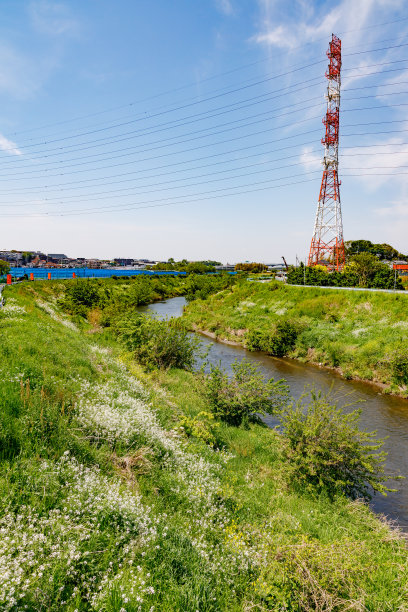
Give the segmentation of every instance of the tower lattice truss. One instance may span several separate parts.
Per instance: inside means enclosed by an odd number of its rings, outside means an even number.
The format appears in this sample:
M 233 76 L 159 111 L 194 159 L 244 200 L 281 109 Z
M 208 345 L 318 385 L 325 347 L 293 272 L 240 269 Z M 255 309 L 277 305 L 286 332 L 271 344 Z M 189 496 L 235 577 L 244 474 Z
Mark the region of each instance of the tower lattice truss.
M 326 75 L 328 80 L 327 95 L 327 111 L 323 122 L 325 126 L 325 134 L 321 142 L 325 147 L 323 162 L 324 167 L 317 209 L 313 236 L 311 244 L 308 262 L 309 266 L 323 265 L 330 270 L 341 270 L 345 262 L 345 256 L 340 195 L 340 183 L 338 175 L 339 121 L 341 76 L 341 40 L 333 34 L 327 53 L 329 63 Z

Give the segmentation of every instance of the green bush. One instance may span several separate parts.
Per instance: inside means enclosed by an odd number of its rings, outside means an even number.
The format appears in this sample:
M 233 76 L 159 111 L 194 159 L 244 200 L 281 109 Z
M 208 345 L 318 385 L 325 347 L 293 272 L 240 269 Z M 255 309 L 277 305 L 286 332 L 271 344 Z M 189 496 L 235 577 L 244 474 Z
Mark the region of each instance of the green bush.
M 288 352 L 294 348 L 298 333 L 297 327 L 292 322 L 287 320 L 277 322 L 275 332 L 270 339 L 268 348 L 268 352 L 272 355 L 279 357 L 285 356 Z
M 404 350 L 401 352 L 395 352 L 393 356 L 391 361 L 392 371 L 393 377 L 395 382 L 399 384 L 408 384 L 408 350 Z
M 230 379 L 227 373 L 218 366 L 211 366 L 209 374 L 205 377 L 205 386 L 206 392 L 212 412 L 220 419 L 232 425 L 238 426 L 242 423 L 258 422 L 261 416 L 272 414 L 287 402 L 288 394 L 288 388 L 283 380 L 275 381 L 271 379 L 267 381 L 257 367 L 249 361 L 243 360 L 239 362 L 235 361 L 232 365 L 233 375 Z
M 178 428 L 183 430 L 188 437 L 192 437 L 203 440 L 206 443 L 212 446 L 216 445 L 216 439 L 215 434 L 216 428 L 220 426 L 215 420 L 214 414 L 204 411 L 202 411 L 193 417 L 182 415 L 178 424 Z
M 209 295 L 216 293 L 232 286 L 236 281 L 235 276 L 226 274 L 206 275 L 191 274 L 188 277 L 185 284 L 185 296 L 187 301 L 190 302 L 197 299 L 201 299 L 205 300 Z
M 102 287 L 98 281 L 81 279 L 79 279 L 67 286 L 64 297 L 59 300 L 58 303 L 65 311 L 71 314 L 75 314 L 86 317 L 88 310 L 99 306 L 103 307 L 108 302 L 108 294 Z
M 387 453 L 379 451 L 384 441 L 375 439 L 375 432 L 360 431 L 358 427 L 360 411 L 356 410 L 348 414 L 343 413 L 341 409 L 331 403 L 329 397 L 312 391 L 309 396 L 304 396 L 293 405 L 286 407 L 280 414 L 284 440 L 284 457 L 288 464 L 288 476 L 292 483 L 315 493 L 326 492 L 331 498 L 342 492 L 353 499 L 361 497 L 369 500 L 372 491 L 384 493 L 391 490 L 383 484 L 386 480 L 383 466 Z
M 10 271 L 10 265 L 5 261 L 0 259 L 0 277 L 4 275 L 7 275 Z
M 281 320 L 276 323 L 274 331 L 267 332 L 256 329 L 249 330 L 246 337 L 246 345 L 249 350 L 262 350 L 276 357 L 282 357 L 286 355 L 294 348 L 299 331 L 298 326 L 289 320 Z
M 167 369 L 173 367 L 191 370 L 194 365 L 198 348 L 199 339 L 191 334 L 176 320 L 158 320 L 146 315 L 138 313 L 133 313 L 118 320 L 114 326 L 114 332 L 129 350 L 133 351 L 137 360 L 148 368 L 163 368 Z

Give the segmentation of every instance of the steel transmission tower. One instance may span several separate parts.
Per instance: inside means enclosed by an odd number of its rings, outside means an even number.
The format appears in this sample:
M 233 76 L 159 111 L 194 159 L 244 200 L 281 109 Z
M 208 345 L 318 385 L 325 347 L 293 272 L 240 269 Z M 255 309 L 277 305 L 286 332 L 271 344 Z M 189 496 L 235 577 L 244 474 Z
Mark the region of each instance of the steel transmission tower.
M 340 182 L 338 176 L 339 117 L 340 104 L 341 68 L 341 40 L 333 34 L 327 53 L 329 63 L 326 75 L 328 80 L 327 95 L 327 111 L 323 122 L 325 126 L 325 133 L 322 143 L 325 147 L 323 162 L 324 167 L 316 215 L 314 230 L 308 261 L 308 266 L 322 265 L 331 270 L 341 270 L 345 262 L 345 256 L 340 195 Z

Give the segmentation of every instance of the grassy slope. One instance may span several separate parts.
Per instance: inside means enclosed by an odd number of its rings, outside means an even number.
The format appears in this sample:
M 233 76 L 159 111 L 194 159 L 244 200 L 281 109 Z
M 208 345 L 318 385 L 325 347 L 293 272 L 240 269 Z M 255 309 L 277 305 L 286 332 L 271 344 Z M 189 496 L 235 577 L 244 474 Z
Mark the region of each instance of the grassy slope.
M 347 378 L 360 378 L 386 384 L 392 391 L 408 396 L 407 386 L 397 387 L 392 380 L 392 355 L 405 351 L 408 344 L 408 295 L 321 289 L 290 287 L 275 282 L 267 283 L 246 283 L 237 285 L 230 290 L 219 293 L 205 301 L 197 301 L 190 304 L 185 315 L 188 322 L 200 329 L 215 332 L 218 337 L 245 343 L 248 330 L 271 330 L 277 321 L 288 318 L 299 323 L 302 330 L 297 339 L 295 348 L 287 354 L 290 357 L 335 368 Z
M 408 610 L 408 559 L 405 543 L 364 506 L 341 498 L 334 503 L 288 491 L 281 459 L 279 434 L 256 424 L 247 430 L 221 425 L 217 435 L 228 454 L 217 452 L 198 439 L 185 439 L 173 431 L 181 414 L 192 416 L 207 408 L 198 378 L 185 371 L 145 373 L 116 347 L 98 346 L 98 335 L 79 331 L 49 303 L 55 289 L 43 282 L 6 288 L 6 309 L 0 312 L 1 356 L 0 410 L 1 422 L 0 608 L 6 610 L 104 610 L 112 612 L 146 610 L 214 611 L 219 610 L 343 610 L 398 611 Z

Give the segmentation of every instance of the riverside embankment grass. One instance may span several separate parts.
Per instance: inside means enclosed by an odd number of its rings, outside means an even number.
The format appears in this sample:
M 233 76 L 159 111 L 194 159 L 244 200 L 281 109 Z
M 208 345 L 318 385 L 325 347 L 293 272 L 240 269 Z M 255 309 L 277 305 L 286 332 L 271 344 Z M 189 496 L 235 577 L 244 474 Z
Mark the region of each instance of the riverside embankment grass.
M 408 295 L 321 289 L 293 287 L 272 281 L 267 283 L 245 282 L 212 296 L 204 301 L 196 300 L 187 307 L 184 317 L 192 328 L 213 332 L 220 339 L 239 342 L 248 347 L 266 351 L 273 355 L 284 356 L 336 369 L 343 377 L 367 380 L 380 384 L 383 391 L 396 393 L 408 398 Z
M 5 610 L 100 610 L 108 612 L 164 611 L 331 610 L 408 611 L 408 558 L 405 540 L 372 513 L 365 505 L 339 496 L 333 501 L 296 491 L 288 485 L 279 432 L 252 423 L 247 429 L 219 423 L 215 448 L 198 437 L 184 435 L 180 425 L 186 417 L 193 419 L 209 408 L 199 377 L 182 370 L 145 372 L 125 351 L 95 325 L 84 324 L 82 330 L 55 305 L 65 286 L 38 282 L 5 288 L 5 308 L 0 311 L 1 356 L 0 407 L 0 607 Z

